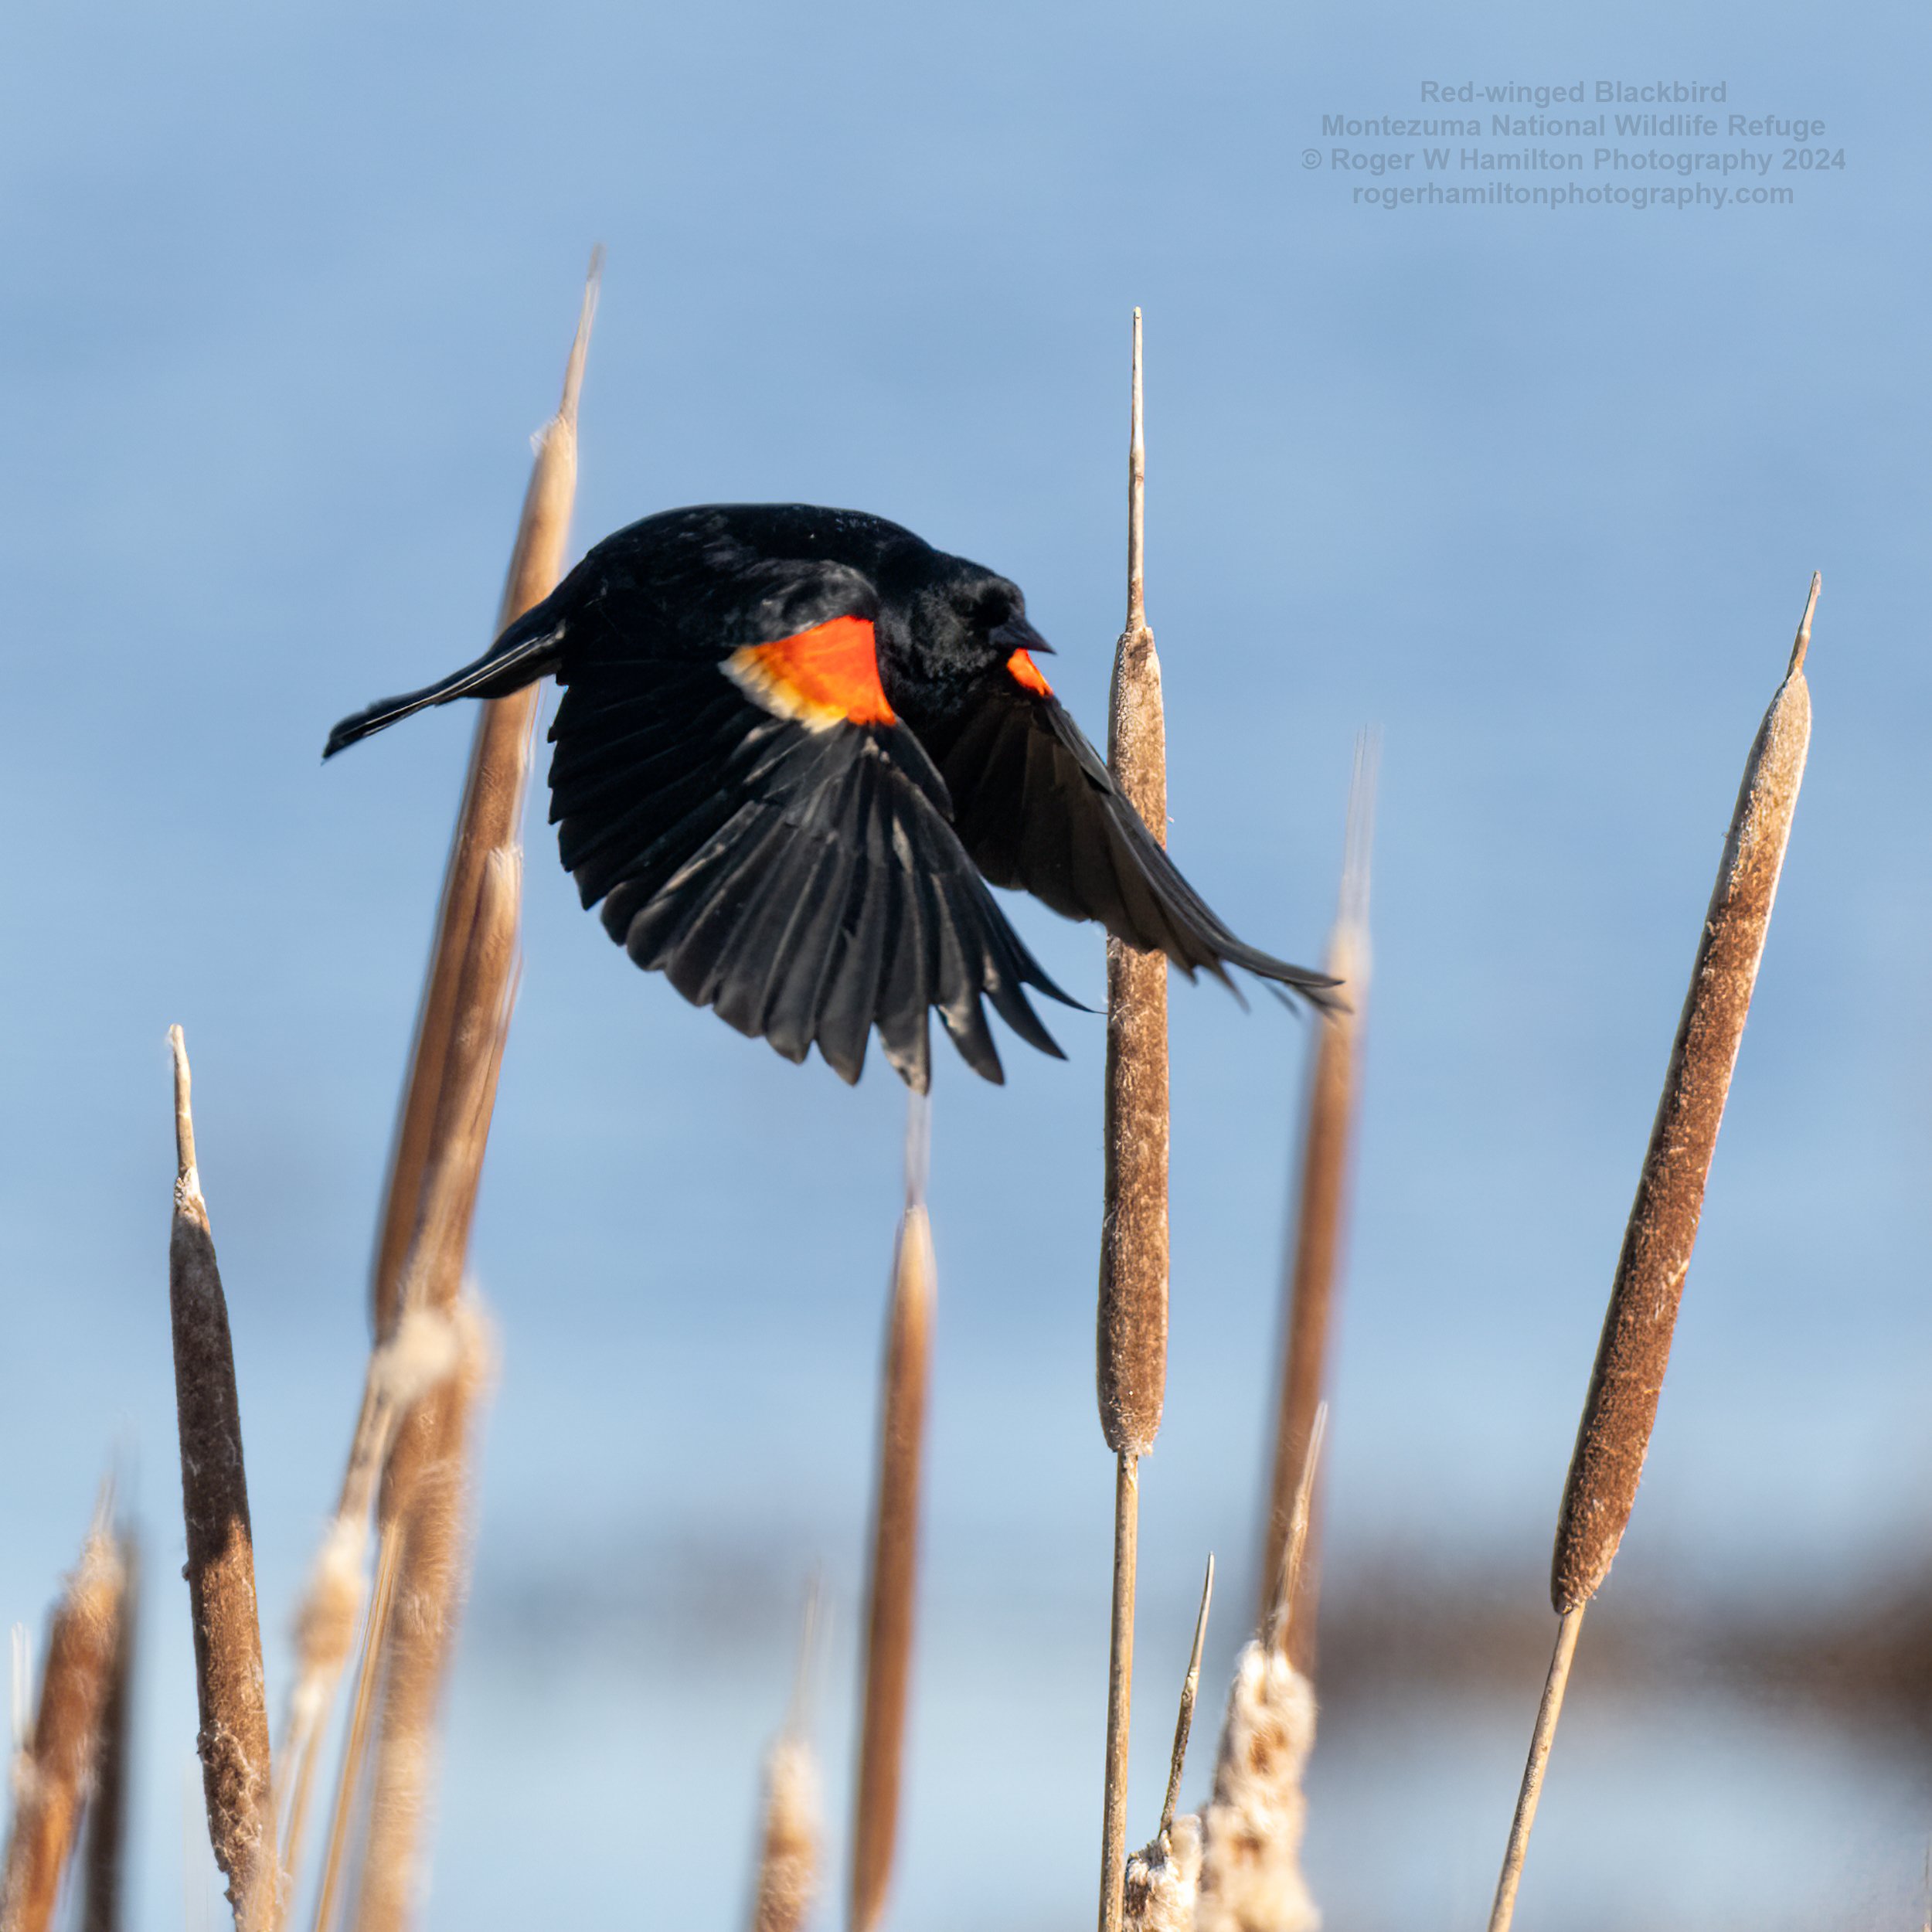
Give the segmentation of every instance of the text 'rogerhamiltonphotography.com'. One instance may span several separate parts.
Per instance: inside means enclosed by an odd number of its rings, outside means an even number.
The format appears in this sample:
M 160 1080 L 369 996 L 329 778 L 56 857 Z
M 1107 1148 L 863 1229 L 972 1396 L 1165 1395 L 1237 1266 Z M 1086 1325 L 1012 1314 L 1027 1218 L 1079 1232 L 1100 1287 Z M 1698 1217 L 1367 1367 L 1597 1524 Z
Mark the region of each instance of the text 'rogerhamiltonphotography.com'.
M 1301 151 L 1303 170 L 1335 177 L 1353 206 L 1383 210 L 1490 206 L 1554 211 L 1606 208 L 1736 213 L 1794 206 L 1801 195 L 1843 177 L 1847 155 L 1822 115 L 1735 99 L 1727 80 L 1638 79 L 1539 83 L 1426 80 L 1417 83 L 1414 111 L 1321 114 L 1321 141 Z

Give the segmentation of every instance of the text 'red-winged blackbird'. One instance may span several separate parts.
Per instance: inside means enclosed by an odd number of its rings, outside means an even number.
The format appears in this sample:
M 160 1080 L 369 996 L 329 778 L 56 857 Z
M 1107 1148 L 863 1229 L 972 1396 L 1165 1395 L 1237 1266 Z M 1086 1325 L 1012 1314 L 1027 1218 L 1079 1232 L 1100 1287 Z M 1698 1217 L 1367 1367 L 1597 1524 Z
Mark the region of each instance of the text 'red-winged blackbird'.
M 980 1003 L 983 995 L 1023 1039 L 1060 1056 L 1024 993 L 1028 985 L 1071 1005 L 1008 923 L 984 883 L 1026 889 L 1057 911 L 1225 980 L 1231 964 L 1321 1002 L 1333 982 L 1243 944 L 1217 919 L 1165 855 L 1041 674 L 1030 654 L 1051 650 L 1028 621 L 1015 585 L 873 515 L 801 505 L 725 505 L 671 510 L 608 536 L 474 663 L 421 691 L 373 705 L 335 727 L 325 757 L 417 710 L 461 696 L 500 697 L 550 673 L 566 689 L 553 727 L 552 807 L 564 866 L 634 961 L 795 1062 L 813 1045 L 847 1081 L 856 1080 L 875 1026 L 889 1063 L 917 1090 L 928 1085 L 930 1007 L 975 1070 L 997 1082 L 1002 1071 Z

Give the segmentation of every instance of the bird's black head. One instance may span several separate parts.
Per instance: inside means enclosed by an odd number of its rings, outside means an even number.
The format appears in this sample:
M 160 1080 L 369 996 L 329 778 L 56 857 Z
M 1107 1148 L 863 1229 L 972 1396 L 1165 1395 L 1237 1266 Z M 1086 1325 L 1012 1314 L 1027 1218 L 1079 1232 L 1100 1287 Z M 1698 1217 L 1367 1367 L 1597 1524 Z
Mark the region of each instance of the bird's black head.
M 894 682 L 911 682 L 929 686 L 961 688 L 1010 658 L 1015 651 L 1049 652 L 1051 648 L 1026 618 L 1023 593 L 1012 581 L 976 563 L 921 546 L 921 556 L 907 550 L 883 560 L 877 575 L 881 607 L 878 623 L 882 673 L 886 675 L 889 696 Z

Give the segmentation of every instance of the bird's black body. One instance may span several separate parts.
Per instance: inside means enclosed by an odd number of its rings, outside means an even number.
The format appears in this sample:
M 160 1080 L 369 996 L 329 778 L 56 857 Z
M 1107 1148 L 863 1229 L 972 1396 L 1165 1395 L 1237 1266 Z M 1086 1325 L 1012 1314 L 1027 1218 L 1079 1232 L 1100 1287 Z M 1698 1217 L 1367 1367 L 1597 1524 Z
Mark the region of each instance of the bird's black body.
M 461 696 L 500 696 L 550 673 L 566 688 L 553 730 L 552 820 L 583 899 L 641 967 L 663 969 L 682 994 L 798 1061 L 813 1044 L 845 1079 L 856 1080 L 874 1026 L 890 1063 L 917 1089 L 928 1083 L 927 1009 L 934 1007 L 964 1057 L 987 1078 L 1002 1077 L 981 998 L 1032 1044 L 1058 1055 L 1023 989 L 1066 1000 L 1008 923 L 984 882 L 1024 888 L 1067 916 L 1097 920 L 1119 938 L 1223 977 L 1231 963 L 1321 1002 L 1332 982 L 1245 946 L 1217 920 L 1168 859 L 1032 662 L 1048 648 L 1028 622 L 1017 587 L 877 517 L 801 505 L 723 505 L 665 512 L 606 538 L 478 662 L 426 690 L 375 706 L 335 727 L 325 757 L 415 710 Z

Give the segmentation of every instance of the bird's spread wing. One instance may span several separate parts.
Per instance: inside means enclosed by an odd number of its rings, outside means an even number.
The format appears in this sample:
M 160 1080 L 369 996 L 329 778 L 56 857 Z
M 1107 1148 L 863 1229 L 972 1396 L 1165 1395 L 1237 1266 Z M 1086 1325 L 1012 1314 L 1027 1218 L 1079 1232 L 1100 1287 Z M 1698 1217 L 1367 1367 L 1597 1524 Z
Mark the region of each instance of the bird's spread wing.
M 839 614 L 762 642 L 696 649 L 687 625 L 662 637 L 632 609 L 623 626 L 600 629 L 589 612 L 570 619 L 550 783 L 563 859 L 587 906 L 603 900 L 603 923 L 641 968 L 662 970 L 685 996 L 798 1062 L 813 1044 L 846 1080 L 856 1080 L 875 1026 L 889 1063 L 918 1090 L 930 1077 L 927 1009 L 934 1006 L 964 1058 L 988 1080 L 1003 1078 L 981 998 L 1033 1046 L 1059 1056 L 1022 989 L 1065 998 L 1007 923 L 951 826 L 946 787 L 917 740 L 896 719 L 880 685 L 869 617 Z
M 1205 903 L 1154 838 L 1029 656 L 1019 650 L 978 685 L 955 730 L 934 739 L 944 747 L 939 764 L 952 798 L 954 825 L 968 853 L 993 884 L 1025 889 L 1067 917 L 1099 920 L 1113 936 L 1143 950 L 1162 951 L 1191 975 L 1203 968 L 1225 980 L 1230 964 L 1326 1005 L 1334 981 L 1286 963 L 1240 941 Z

